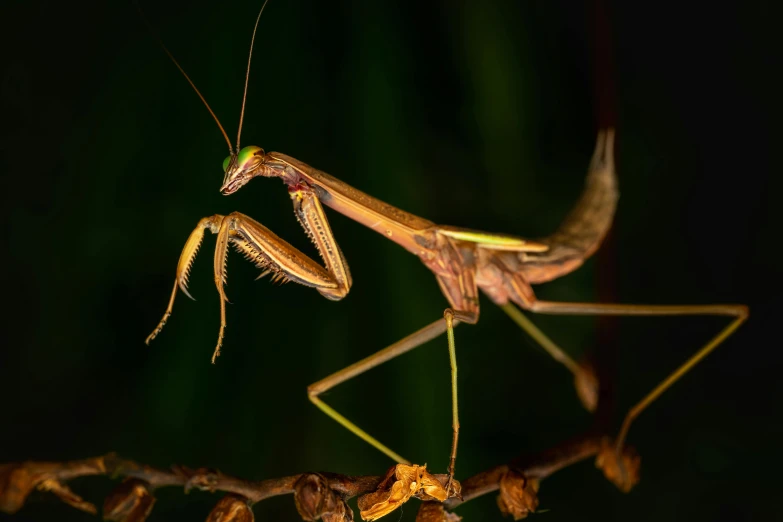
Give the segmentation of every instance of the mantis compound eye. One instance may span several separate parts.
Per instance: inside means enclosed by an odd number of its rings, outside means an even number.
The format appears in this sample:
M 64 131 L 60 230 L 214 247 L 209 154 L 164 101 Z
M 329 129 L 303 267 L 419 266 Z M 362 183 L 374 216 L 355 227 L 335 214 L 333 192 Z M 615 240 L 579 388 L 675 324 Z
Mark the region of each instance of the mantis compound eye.
M 263 149 L 256 146 L 247 146 L 239 151 L 237 158 L 238 170 L 246 170 L 255 166 L 255 164 L 258 160 L 255 156 L 260 152 L 263 156 Z
M 259 175 L 266 175 L 267 170 L 264 166 L 266 159 L 264 150 L 256 146 L 248 146 L 229 156 L 223 163 L 224 171 L 224 177 L 221 191 L 225 196 L 234 193 L 247 183 L 252 178 Z

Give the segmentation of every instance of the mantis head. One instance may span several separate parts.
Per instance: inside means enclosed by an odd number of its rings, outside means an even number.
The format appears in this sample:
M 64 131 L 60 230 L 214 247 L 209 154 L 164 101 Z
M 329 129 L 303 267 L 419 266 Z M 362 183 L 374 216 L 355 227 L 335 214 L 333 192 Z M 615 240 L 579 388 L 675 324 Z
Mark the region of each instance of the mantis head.
M 158 38 L 163 49 L 191 86 L 203 103 L 215 121 L 227 143 L 230 154 L 223 163 L 224 179 L 220 190 L 223 195 L 230 195 L 238 190 L 254 177 L 260 175 L 269 177 L 279 175 L 276 171 L 266 164 L 268 158 L 262 148 L 254 146 L 247 146 L 240 149 L 240 140 L 244 116 L 253 46 L 259 21 L 268 1 L 265 0 L 255 21 L 248 59 L 244 91 L 237 135 L 236 148 L 233 147 L 231 141 L 217 116 L 194 83 L 174 57 Z M 147 23 L 154 35 L 154 29 Z
M 262 148 L 255 146 L 247 146 L 238 151 L 238 153 L 233 153 L 225 159 L 223 163 L 224 177 L 223 183 L 220 190 L 223 195 L 230 195 L 237 191 L 255 176 L 274 176 L 273 172 L 266 164 L 266 154 Z

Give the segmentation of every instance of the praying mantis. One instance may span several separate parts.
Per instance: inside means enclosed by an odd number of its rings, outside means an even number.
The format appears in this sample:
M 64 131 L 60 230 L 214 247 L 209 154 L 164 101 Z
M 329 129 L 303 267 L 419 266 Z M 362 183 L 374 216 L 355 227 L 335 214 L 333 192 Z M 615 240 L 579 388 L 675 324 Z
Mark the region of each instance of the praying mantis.
M 178 290 L 189 296 L 187 285 L 192 265 L 207 230 L 217 236 L 212 271 L 220 299 L 220 327 L 212 361 L 221 353 L 226 325 L 225 263 L 229 244 L 274 279 L 295 282 L 314 289 L 328 299 L 337 301 L 345 297 L 353 286 L 350 271 L 327 219 L 324 205 L 375 231 L 416 256 L 432 272 L 449 306 L 437 320 L 395 343 L 307 387 L 309 400 L 334 420 L 399 463 L 410 463 L 320 399 L 323 392 L 446 333 L 451 370 L 452 436 L 448 473 L 454 477 L 460 426 L 457 393 L 457 367 L 454 328 L 460 323 L 476 324 L 479 319 L 479 289 L 572 374 L 579 398 L 588 411 L 596 408 L 598 381 L 590 368 L 572 359 L 519 310 L 556 315 L 654 316 L 659 315 L 715 315 L 731 317 L 732 321 L 628 411 L 614 440 L 615 453 L 621 453 L 632 421 L 667 389 L 717 347 L 745 321 L 749 313 L 745 305 L 652 305 L 539 301 L 531 287 L 558 278 L 578 269 L 599 247 L 612 223 L 619 195 L 614 158 L 614 129 L 600 130 L 582 194 L 569 215 L 552 235 L 534 240 L 512 235 L 440 225 L 392 206 L 290 156 L 252 146 L 240 147 L 253 46 L 262 8 L 253 31 L 236 143 L 232 143 L 224 128 L 204 98 L 170 53 L 166 51 L 211 113 L 230 149 L 223 166 L 222 195 L 232 195 L 256 177 L 278 177 L 284 183 L 299 221 L 324 261 L 322 266 L 246 214 L 213 215 L 202 219 L 187 239 L 178 263 L 174 285 L 164 316 L 145 342 L 153 341 L 170 317 Z

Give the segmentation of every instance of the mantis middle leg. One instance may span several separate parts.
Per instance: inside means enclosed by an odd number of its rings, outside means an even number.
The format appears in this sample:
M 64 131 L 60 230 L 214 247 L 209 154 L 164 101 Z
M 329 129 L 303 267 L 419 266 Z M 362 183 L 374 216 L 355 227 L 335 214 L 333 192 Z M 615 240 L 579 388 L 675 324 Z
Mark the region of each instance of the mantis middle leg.
M 400 464 L 408 461 L 349 420 L 320 399 L 319 395 L 333 387 L 420 346 L 446 332 L 448 341 L 451 375 L 452 417 L 452 430 L 453 434 L 449 462 L 449 481 L 445 490 L 450 491 L 451 480 L 454 474 L 459 434 L 456 351 L 453 331 L 455 326 L 462 322 L 473 324 L 478 321 L 478 291 L 475 281 L 475 267 L 469 266 L 457 273 L 438 275 L 438 282 L 454 309 L 449 308 L 444 311 L 444 318 L 434 322 L 393 344 L 313 384 L 308 387 L 308 397 L 316 406 L 347 429 Z

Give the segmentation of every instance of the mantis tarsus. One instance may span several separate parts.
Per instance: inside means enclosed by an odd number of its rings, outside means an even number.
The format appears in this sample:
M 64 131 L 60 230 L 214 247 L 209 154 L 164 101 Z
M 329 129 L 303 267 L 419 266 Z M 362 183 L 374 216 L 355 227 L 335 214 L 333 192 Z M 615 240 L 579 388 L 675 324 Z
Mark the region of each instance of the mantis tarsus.
M 252 146 L 239 148 L 255 30 L 250 48 L 238 135 L 235 147 L 207 102 L 170 53 L 166 51 L 210 111 L 227 142 L 230 153 L 223 166 L 224 177 L 220 193 L 230 196 L 255 177 L 279 177 L 288 189 L 298 219 L 320 253 L 323 267 L 250 217 L 237 212 L 203 218 L 188 238 L 179 260 L 175 282 L 165 314 L 146 342 L 156 337 L 169 319 L 178 288 L 186 294 L 189 272 L 206 230 L 218 235 L 214 259 L 214 276 L 221 302 L 221 324 L 212 362 L 220 353 L 226 324 L 225 263 L 229 243 L 267 274 L 314 288 L 329 300 L 341 300 L 350 290 L 352 282 L 348 266 L 334 237 L 322 205 L 327 206 L 372 229 L 416 255 L 434 274 L 449 305 L 443 317 L 376 353 L 309 386 L 308 398 L 329 416 L 397 462 L 409 463 L 321 400 L 320 395 L 331 388 L 447 332 L 451 370 L 453 429 L 448 475 L 453 478 L 458 444 L 457 369 L 453 328 L 460 322 L 475 324 L 479 317 L 479 288 L 573 374 L 579 398 L 587 409 L 593 410 L 597 402 L 598 380 L 589 368 L 573 360 L 520 312 L 519 308 L 538 313 L 568 315 L 725 315 L 735 319 L 628 411 L 613 445 L 616 456 L 621 453 L 630 424 L 649 404 L 726 339 L 749 315 L 745 305 L 645 305 L 538 301 L 531 285 L 553 280 L 578 268 L 599 246 L 610 227 L 618 199 L 617 182 L 614 161 L 614 129 L 599 132 L 584 191 L 574 208 L 554 234 L 534 241 L 515 236 L 439 225 L 380 201 L 327 174 L 289 156 Z

